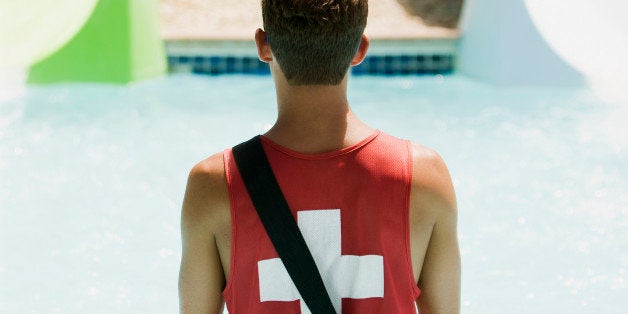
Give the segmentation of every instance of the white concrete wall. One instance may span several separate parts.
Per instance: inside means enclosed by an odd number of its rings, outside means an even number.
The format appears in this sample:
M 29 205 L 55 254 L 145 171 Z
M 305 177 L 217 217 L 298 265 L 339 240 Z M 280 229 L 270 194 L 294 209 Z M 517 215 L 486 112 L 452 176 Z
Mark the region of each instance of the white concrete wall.
M 491 83 L 501 85 L 525 85 L 566 86 L 579 85 L 585 82 L 584 76 L 561 58 L 552 48 L 537 29 L 530 16 L 524 0 L 465 0 L 461 24 L 462 34 L 459 46 L 458 61 L 458 68 L 460 73 Z

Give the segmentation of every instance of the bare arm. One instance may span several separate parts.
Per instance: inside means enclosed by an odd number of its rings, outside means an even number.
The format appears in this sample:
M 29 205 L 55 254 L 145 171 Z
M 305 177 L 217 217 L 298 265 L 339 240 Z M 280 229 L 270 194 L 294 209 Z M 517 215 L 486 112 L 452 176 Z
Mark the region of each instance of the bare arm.
M 423 293 L 417 301 L 421 314 L 455 314 L 460 313 L 460 277 L 461 265 L 456 232 L 456 215 L 452 212 L 443 214 L 434 226 L 430 240 L 419 282 L 419 285 Z
M 222 313 L 223 303 L 221 292 L 225 285 L 225 277 L 216 240 L 219 233 L 221 220 L 224 214 L 226 188 L 224 180 L 222 157 L 215 155 L 195 166 L 190 173 L 184 199 L 181 217 L 182 251 L 182 257 L 179 276 L 179 286 L 180 314 L 193 314 Z
M 417 146 L 415 150 L 415 166 L 413 172 L 413 210 L 419 212 L 416 216 L 420 216 L 423 221 L 427 220 L 431 226 L 431 232 L 421 234 L 429 238 L 421 269 L 418 283 L 423 293 L 418 299 L 417 304 L 421 314 L 460 314 L 460 297 L 461 265 L 457 235 L 457 208 L 454 190 L 449 173 L 445 164 L 441 157 L 431 150 Z

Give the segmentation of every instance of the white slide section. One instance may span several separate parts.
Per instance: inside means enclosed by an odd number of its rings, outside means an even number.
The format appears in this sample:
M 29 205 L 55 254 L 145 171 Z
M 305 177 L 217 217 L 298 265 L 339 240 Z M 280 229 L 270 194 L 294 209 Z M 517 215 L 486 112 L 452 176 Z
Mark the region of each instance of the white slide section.
M 27 69 L 33 64 L 45 58 L 59 49 L 74 37 L 90 17 L 99 0 L 0 0 L 0 101 L 14 97 L 24 89 L 24 83 Z
M 606 84 L 615 84 L 628 81 L 628 1 L 620 0 L 506 0 L 466 0 L 461 23 L 462 33 L 459 56 L 459 68 L 461 73 L 501 85 L 574 85 L 599 82 Z
M 22 1 L 0 0 L 0 66 L 5 67 L 15 67 L 22 68 L 27 67 L 43 59 L 60 48 L 77 33 L 89 18 L 98 0 L 28 0 Z

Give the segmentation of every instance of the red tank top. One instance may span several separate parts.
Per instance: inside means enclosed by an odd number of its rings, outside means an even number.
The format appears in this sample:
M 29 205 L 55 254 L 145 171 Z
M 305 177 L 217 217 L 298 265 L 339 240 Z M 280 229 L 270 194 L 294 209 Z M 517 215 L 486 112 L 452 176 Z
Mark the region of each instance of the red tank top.
M 337 151 L 320 154 L 302 154 L 285 148 L 262 137 L 263 146 L 279 184 L 320 271 L 337 313 L 416 313 L 415 302 L 420 293 L 412 274 L 409 244 L 409 199 L 412 163 L 410 143 L 377 131 L 357 144 Z M 224 152 L 226 176 L 230 194 L 232 223 L 231 264 L 229 278 L 223 296 L 230 314 L 251 313 L 310 313 L 288 275 L 262 225 L 247 193 L 234 161 L 232 153 L 229 149 Z

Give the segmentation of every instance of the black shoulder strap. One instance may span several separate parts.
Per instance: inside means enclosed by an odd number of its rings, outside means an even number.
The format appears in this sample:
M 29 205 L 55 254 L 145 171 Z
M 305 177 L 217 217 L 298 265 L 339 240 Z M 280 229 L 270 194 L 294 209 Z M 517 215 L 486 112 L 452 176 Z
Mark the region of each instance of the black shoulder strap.
M 323 281 L 312 256 L 294 218 L 279 186 L 263 149 L 260 138 L 256 136 L 250 140 L 234 147 L 233 152 L 234 158 L 250 197 L 264 226 L 266 231 L 292 280 L 311 312 L 315 314 L 335 313 L 333 305 L 324 285 Z

